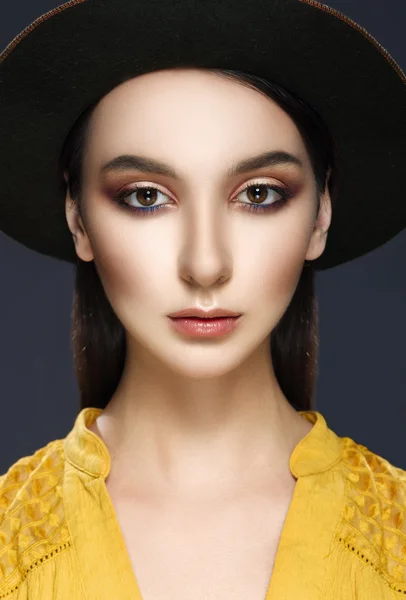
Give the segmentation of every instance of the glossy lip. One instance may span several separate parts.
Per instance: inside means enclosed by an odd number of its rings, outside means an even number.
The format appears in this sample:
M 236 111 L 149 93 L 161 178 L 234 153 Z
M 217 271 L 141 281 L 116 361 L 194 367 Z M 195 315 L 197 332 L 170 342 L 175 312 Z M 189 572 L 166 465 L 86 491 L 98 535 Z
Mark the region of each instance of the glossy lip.
M 171 323 L 171 325 L 177 332 L 192 338 L 210 338 L 223 336 L 234 330 L 238 325 L 243 317 L 239 316 L 210 318 L 188 317 L 180 317 L 176 318 L 168 317 Z
M 193 308 L 184 309 L 168 315 L 171 318 L 179 318 L 192 317 L 201 318 L 230 317 L 239 317 L 242 313 L 237 313 L 225 309 L 217 308 L 208 310 L 204 310 L 197 307 L 191 307 Z

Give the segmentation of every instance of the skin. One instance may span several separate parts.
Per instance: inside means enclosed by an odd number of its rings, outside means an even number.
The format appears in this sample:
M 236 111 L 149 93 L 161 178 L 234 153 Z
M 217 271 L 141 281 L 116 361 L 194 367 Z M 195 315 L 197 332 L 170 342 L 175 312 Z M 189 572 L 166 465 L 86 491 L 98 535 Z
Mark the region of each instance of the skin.
M 331 215 L 331 203 L 327 188 L 317 214 L 316 188 L 312 169 L 302 138 L 290 117 L 270 98 L 236 81 L 192 68 L 151 72 L 121 84 L 102 99 L 93 113 L 84 162 L 83 221 L 67 192 L 66 216 L 79 257 L 85 261 L 94 260 L 108 299 L 127 332 L 127 358 L 122 378 L 108 405 L 90 428 L 105 441 L 113 460 L 108 480 L 118 494 L 136 494 L 138 489 L 174 498 L 213 497 L 232 494 L 264 482 L 275 494 L 291 487 L 294 481 L 289 469 L 289 458 L 296 444 L 312 429 L 285 398 L 274 375 L 269 346 L 269 335 L 287 308 L 297 286 L 304 260 L 314 260 L 324 252 Z M 227 336 L 209 339 L 186 338 L 169 327 L 167 314 L 196 305 L 229 309 L 244 315 L 239 327 Z M 139 182 L 160 188 L 155 204 L 170 203 L 169 210 L 143 215 L 131 213 L 112 201 L 119 189 Z M 250 182 L 292 188 L 291 202 L 275 212 L 249 213 L 240 204 L 253 202 L 254 196 L 240 191 Z M 100 174 L 101 165 L 121 154 L 140 154 L 168 164 L 179 173 L 180 179 L 130 170 Z M 286 164 L 262 168 L 229 178 L 226 170 L 234 163 L 269 150 L 285 150 L 301 158 L 304 168 Z M 144 196 L 133 194 L 126 201 L 140 207 Z M 281 197 L 269 190 L 265 205 Z

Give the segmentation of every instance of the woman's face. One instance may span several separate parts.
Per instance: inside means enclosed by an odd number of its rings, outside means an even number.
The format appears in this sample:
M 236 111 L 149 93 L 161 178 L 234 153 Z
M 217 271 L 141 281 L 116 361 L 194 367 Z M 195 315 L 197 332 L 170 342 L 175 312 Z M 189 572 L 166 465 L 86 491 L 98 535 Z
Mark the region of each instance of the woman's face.
M 269 335 L 287 308 L 297 285 L 305 259 L 313 260 L 323 252 L 331 214 L 330 201 L 326 191 L 318 216 L 315 182 L 309 158 L 299 132 L 290 117 L 274 102 L 255 90 L 215 74 L 191 69 L 179 69 L 149 73 L 122 83 L 100 101 L 92 116 L 83 166 L 83 222 L 67 196 L 66 211 L 69 227 L 76 237 L 76 250 L 82 261 L 94 260 L 108 299 L 127 332 L 127 340 L 137 359 L 156 366 L 156 361 L 187 377 L 211 377 L 231 371 L 260 348 L 269 347 Z M 213 338 L 190 338 L 172 330 L 167 314 L 193 306 L 218 307 L 244 314 L 240 324 L 230 335 Z M 285 161 L 232 173 L 233 167 L 258 155 L 277 151 L 292 154 L 300 163 Z M 154 172 L 131 165 L 102 168 L 123 154 L 148 159 L 164 164 L 172 173 Z M 113 199 L 120 193 L 131 191 L 137 183 L 148 188 L 129 195 L 122 201 L 145 212 L 132 212 Z M 256 205 L 270 208 L 262 211 L 249 211 Z M 283 199 L 285 191 L 289 200 L 284 204 L 273 204 Z M 162 208 L 148 213 L 148 205 Z M 262 187 L 244 189 L 253 183 Z M 265 186 L 277 186 L 282 192 Z

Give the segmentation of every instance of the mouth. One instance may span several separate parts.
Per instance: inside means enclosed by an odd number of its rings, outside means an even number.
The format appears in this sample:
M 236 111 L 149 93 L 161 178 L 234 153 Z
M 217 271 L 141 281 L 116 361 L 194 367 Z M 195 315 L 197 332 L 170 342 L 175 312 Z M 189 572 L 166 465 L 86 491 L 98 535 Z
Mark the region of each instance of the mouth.
M 233 331 L 240 322 L 243 315 L 238 315 L 236 316 L 198 317 L 193 316 L 173 317 L 169 317 L 171 323 L 177 332 L 192 337 L 217 337 L 225 335 Z

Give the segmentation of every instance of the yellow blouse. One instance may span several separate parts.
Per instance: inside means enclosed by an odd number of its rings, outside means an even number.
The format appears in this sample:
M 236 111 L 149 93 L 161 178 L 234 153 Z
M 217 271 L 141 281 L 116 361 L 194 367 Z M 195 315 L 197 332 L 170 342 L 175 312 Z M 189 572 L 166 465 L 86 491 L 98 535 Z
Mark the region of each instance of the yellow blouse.
M 318 411 L 300 411 L 301 415 L 315 425 L 296 446 L 290 458 L 289 467 L 297 481 L 284 525 L 269 587 L 264 600 L 384 600 L 406 598 L 406 472 L 347 437 L 339 437 L 328 427 L 324 418 Z M 103 440 L 87 428 L 103 410 L 91 407 L 80 410 L 72 429 L 65 438 L 52 441 L 32 455 L 18 459 L 0 479 L 0 600 L 143 600 L 105 482 L 110 466 L 110 457 Z

